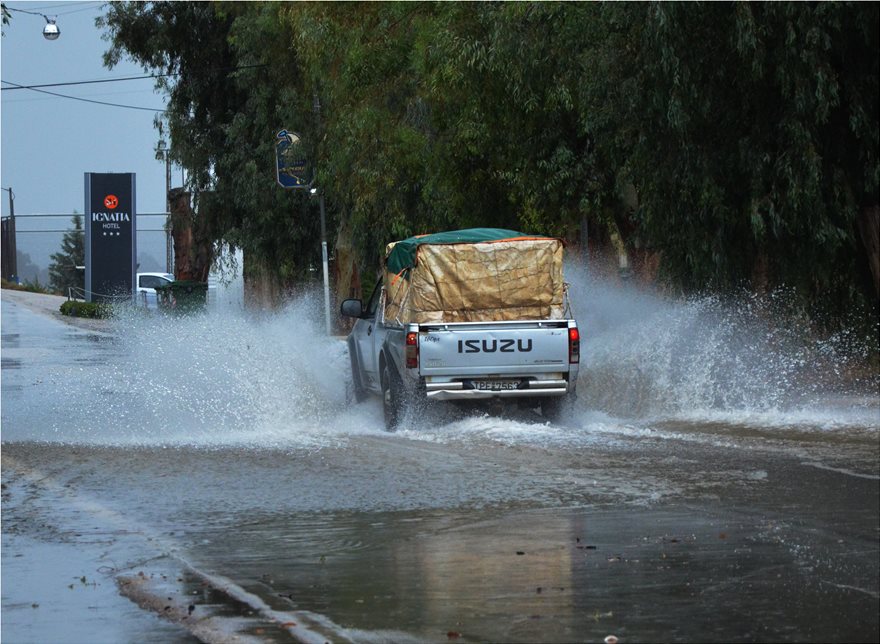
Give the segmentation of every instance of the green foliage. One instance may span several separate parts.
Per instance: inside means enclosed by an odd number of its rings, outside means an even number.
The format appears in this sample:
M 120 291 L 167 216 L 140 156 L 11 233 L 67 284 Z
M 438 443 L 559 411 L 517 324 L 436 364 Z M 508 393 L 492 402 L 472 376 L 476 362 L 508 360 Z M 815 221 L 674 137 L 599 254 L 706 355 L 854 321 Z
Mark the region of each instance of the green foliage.
M 364 5 L 310 5 L 288 13 L 297 48 L 326 114 L 319 152 L 321 174 L 341 216 L 349 221 L 371 266 L 389 240 L 450 228 L 494 226 L 560 234 L 582 214 L 583 191 L 577 189 L 593 162 L 585 151 L 589 143 L 579 134 L 570 91 L 564 84 L 554 56 L 567 45 L 574 29 L 557 36 L 555 23 L 580 14 L 563 12 L 557 5 L 521 7 L 484 4 L 376 4 Z M 538 55 L 522 56 L 523 43 L 544 50 Z M 512 59 L 525 67 L 514 77 Z
M 282 127 L 300 133 L 315 165 L 316 181 L 326 198 L 330 244 L 340 226 L 351 231 L 368 274 L 388 241 L 446 229 L 488 226 L 575 237 L 585 221 L 594 239 L 622 237 L 629 248 L 659 252 L 667 281 L 684 289 L 731 289 L 743 283 L 793 286 L 808 303 L 822 301 L 839 310 L 876 302 L 857 220 L 878 202 L 878 60 L 880 4 L 866 3 L 201 3 L 113 3 L 102 22 L 114 46 L 105 57 L 110 66 L 125 54 L 149 70 L 173 74 L 158 81 L 169 96 L 169 114 L 161 127 L 171 132 L 173 157 L 188 168 L 213 239 L 245 249 L 245 255 L 286 283 L 304 280 L 320 262 L 317 203 L 300 191 L 285 192 L 274 183 L 274 135 Z
M 84 266 L 85 262 L 84 233 L 82 220 L 81 216 L 74 215 L 70 218 L 74 228 L 64 233 L 60 251 L 51 255 L 49 269 L 50 286 L 57 292 L 67 293 L 69 287 L 73 287 L 84 291 L 84 270 L 77 269 L 77 266 Z
M 610 107 L 614 115 L 591 122 L 590 127 L 619 169 L 618 180 L 631 181 L 638 190 L 640 206 L 632 215 L 640 239 L 663 253 L 665 271 L 685 286 L 729 286 L 751 279 L 756 263 L 766 257 L 772 283 L 794 285 L 809 298 L 841 297 L 841 305 L 850 300 L 851 288 L 868 293 L 866 256 L 855 225 L 859 211 L 877 203 L 878 93 L 878 4 L 690 4 L 604 5 L 596 12 L 609 38 L 599 45 L 590 65 L 594 82 L 584 84 L 585 116 L 601 114 Z
M 111 318 L 112 310 L 109 305 L 103 303 L 87 302 L 70 300 L 63 303 L 60 307 L 61 314 L 67 316 L 96 319 Z
M 320 263 L 317 208 L 302 192 L 285 193 L 274 181 L 274 137 L 280 129 L 302 130 L 310 121 L 311 97 L 301 98 L 296 86 L 297 65 L 289 46 L 289 35 L 282 29 L 278 14 L 284 7 L 277 3 L 255 3 L 247 6 L 206 3 L 155 2 L 151 3 L 114 3 L 100 23 L 107 28 L 107 36 L 115 45 L 104 57 L 110 67 L 124 54 L 150 70 L 171 74 L 156 83 L 170 97 L 166 120 L 156 124 L 171 135 L 173 157 L 190 171 L 190 188 L 196 196 L 196 210 L 209 235 L 219 243 L 243 248 L 246 258 L 274 268 L 289 283 L 309 274 L 309 267 Z

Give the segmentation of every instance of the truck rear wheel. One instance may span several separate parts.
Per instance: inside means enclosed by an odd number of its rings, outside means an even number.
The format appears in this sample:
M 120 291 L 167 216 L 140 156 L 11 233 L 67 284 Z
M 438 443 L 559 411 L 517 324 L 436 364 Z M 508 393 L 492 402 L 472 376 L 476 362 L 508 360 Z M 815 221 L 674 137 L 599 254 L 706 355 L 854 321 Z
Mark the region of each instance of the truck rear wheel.
M 394 370 L 386 363 L 383 368 L 381 381 L 382 385 L 382 394 L 383 410 L 386 428 L 389 431 L 394 431 L 399 425 L 403 412 L 403 388 L 399 378 Z

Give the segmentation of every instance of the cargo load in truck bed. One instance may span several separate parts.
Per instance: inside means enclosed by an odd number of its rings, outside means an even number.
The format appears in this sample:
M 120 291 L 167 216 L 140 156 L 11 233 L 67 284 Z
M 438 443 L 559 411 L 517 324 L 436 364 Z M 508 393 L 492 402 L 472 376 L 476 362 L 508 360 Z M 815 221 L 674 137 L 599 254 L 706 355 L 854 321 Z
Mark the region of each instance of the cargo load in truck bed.
M 563 244 L 560 239 L 527 235 L 510 230 L 478 228 L 415 237 L 389 244 L 386 250 L 384 285 L 386 292 L 385 320 L 402 323 L 477 322 L 525 320 L 562 319 L 564 315 Z

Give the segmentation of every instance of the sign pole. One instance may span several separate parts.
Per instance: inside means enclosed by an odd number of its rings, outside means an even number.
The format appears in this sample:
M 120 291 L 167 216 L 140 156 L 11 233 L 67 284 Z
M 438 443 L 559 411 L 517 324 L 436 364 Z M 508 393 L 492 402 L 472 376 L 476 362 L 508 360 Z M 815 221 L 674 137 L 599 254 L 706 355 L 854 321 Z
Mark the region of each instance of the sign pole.
M 299 135 L 285 129 L 278 132 L 275 139 L 276 153 L 276 182 L 285 189 L 303 189 L 308 188 L 311 195 L 317 195 L 319 199 L 321 223 L 321 247 L 324 289 L 325 321 L 327 335 L 331 335 L 331 323 L 329 285 L 328 252 L 326 237 L 326 221 L 324 195 L 319 189 L 312 187 L 313 179 L 309 177 L 310 170 Z
M 319 196 L 321 227 L 321 237 L 324 291 L 325 319 L 327 336 L 331 335 L 330 302 L 328 268 L 328 250 L 326 238 L 325 209 L 325 205 L 323 192 L 319 192 Z

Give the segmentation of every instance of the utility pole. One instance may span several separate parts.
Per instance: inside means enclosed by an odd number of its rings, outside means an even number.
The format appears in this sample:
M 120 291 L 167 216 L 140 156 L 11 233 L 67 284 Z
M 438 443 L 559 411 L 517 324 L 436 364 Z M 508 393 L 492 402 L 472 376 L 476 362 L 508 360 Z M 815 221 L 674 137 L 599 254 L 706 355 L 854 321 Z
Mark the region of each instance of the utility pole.
M 9 219 L 7 231 L 8 237 L 8 245 L 4 250 L 8 251 L 9 256 L 7 265 L 10 271 L 8 278 L 17 280 L 18 276 L 17 265 L 17 253 L 16 232 L 14 206 L 14 193 L 11 187 L 7 188 L 2 188 L 2 190 L 7 191 L 9 200 Z

